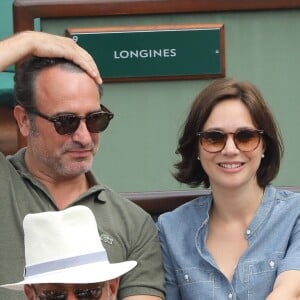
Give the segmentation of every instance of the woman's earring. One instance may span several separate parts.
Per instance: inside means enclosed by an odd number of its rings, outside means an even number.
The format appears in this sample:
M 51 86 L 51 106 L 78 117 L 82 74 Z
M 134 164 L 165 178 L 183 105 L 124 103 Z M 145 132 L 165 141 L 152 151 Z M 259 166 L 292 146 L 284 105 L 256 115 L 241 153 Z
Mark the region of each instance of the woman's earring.
M 198 154 L 197 159 L 198 160 L 200 161 L 200 158 Z
M 265 157 L 264 153 L 260 156 L 263 158 Z

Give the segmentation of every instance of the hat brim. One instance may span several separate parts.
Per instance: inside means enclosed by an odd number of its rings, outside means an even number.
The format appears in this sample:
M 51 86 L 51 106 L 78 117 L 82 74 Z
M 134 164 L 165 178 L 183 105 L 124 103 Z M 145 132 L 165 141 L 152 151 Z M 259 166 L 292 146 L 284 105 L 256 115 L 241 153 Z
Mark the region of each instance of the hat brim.
M 125 261 L 127 262 L 113 263 L 111 264 L 106 262 L 96 263 L 79 266 L 41 274 L 33 276 L 27 277 L 22 281 L 17 283 L 1 285 L 1 287 L 13 290 L 23 290 L 25 284 L 30 284 L 54 283 L 77 284 L 94 283 L 99 282 L 103 282 L 119 277 L 132 269 L 137 265 L 137 261 Z

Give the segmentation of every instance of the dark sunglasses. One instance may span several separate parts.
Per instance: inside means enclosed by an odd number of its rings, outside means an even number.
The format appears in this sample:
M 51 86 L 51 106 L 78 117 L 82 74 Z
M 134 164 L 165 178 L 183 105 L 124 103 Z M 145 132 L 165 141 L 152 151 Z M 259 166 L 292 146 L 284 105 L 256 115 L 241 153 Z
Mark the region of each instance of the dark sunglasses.
M 81 120 L 85 120 L 87 128 L 91 133 L 98 133 L 104 131 L 108 126 L 111 119 L 113 118 L 114 114 L 108 110 L 105 106 L 101 105 L 101 110 L 87 114 L 85 117 L 81 117 L 75 114 L 70 113 L 62 114 L 55 116 L 48 116 L 36 110 L 29 111 L 30 114 L 33 114 L 38 116 L 53 123 L 55 128 L 56 132 L 61 135 L 70 135 L 74 133 L 78 128 Z
M 205 151 L 212 153 L 216 153 L 221 151 L 224 149 L 229 135 L 233 135 L 233 140 L 236 147 L 241 151 L 247 152 L 255 150 L 258 146 L 261 140 L 261 136 L 264 134 L 263 130 L 245 129 L 241 129 L 234 132 L 226 133 L 217 130 L 213 130 L 205 131 L 197 133 L 201 145 Z
M 87 288 L 83 289 L 77 288 L 73 290 L 73 293 L 78 300 L 98 300 L 101 298 L 102 294 L 103 285 L 100 285 L 93 288 Z M 66 290 L 62 290 L 56 289 L 58 290 L 46 290 L 41 292 L 37 297 L 41 300 L 66 300 L 68 295 L 68 291 Z

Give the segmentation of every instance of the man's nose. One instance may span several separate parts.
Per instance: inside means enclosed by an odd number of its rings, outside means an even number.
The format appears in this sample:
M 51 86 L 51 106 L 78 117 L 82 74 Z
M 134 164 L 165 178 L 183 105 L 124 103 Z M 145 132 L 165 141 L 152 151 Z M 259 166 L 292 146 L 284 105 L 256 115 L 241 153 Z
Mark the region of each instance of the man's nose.
M 85 120 L 80 120 L 80 123 L 78 127 L 74 133 L 72 135 L 72 139 L 75 141 L 80 143 L 84 145 L 89 144 L 91 141 L 91 134 L 88 129 L 86 124 Z

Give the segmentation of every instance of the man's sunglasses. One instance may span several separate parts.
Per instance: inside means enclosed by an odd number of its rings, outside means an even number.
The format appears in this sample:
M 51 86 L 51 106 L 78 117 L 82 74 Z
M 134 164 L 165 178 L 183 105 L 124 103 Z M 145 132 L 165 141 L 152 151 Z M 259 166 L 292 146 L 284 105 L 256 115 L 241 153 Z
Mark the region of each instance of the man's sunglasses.
M 30 114 L 36 115 L 40 117 L 53 123 L 55 128 L 56 132 L 61 135 L 70 135 L 74 133 L 78 128 L 81 120 L 85 120 L 87 128 L 91 133 L 98 133 L 104 131 L 108 126 L 111 119 L 113 118 L 114 114 L 108 110 L 105 106 L 101 105 L 101 110 L 87 114 L 85 117 L 81 117 L 75 114 L 69 113 L 64 114 L 60 114 L 56 116 L 48 116 L 36 110 L 29 111 Z
M 101 298 L 102 294 L 103 285 L 100 285 L 93 288 L 83 288 L 85 289 L 76 288 L 72 290 L 73 293 L 78 300 L 98 300 Z M 68 291 L 66 290 L 62 290 L 59 289 L 55 290 L 45 290 L 41 292 L 37 297 L 41 300 L 66 300 L 68 295 Z
M 247 152 L 255 150 L 258 146 L 261 140 L 261 136 L 265 133 L 261 130 L 247 129 L 240 129 L 235 132 L 225 133 L 221 131 L 217 130 L 213 130 L 205 131 L 197 133 L 199 137 L 199 141 L 203 149 L 208 152 L 213 153 L 221 152 L 224 149 L 229 135 L 232 135 L 235 146 L 241 151 Z

